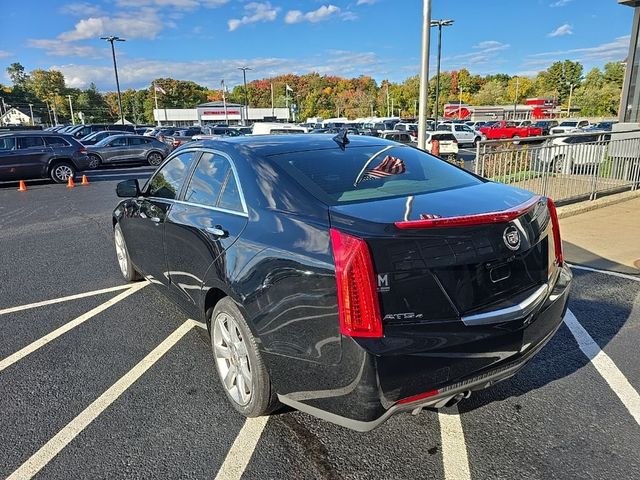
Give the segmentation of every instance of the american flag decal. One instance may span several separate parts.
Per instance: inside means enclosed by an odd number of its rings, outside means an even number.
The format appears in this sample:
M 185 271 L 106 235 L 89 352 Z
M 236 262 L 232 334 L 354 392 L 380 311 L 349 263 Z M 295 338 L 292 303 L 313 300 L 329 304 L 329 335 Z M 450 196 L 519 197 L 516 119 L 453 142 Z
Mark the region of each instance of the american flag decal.
M 404 161 L 396 157 L 394 157 L 389 155 L 384 158 L 380 164 L 373 168 L 365 171 L 362 180 L 370 180 L 384 178 L 393 175 L 405 174 L 406 168 Z

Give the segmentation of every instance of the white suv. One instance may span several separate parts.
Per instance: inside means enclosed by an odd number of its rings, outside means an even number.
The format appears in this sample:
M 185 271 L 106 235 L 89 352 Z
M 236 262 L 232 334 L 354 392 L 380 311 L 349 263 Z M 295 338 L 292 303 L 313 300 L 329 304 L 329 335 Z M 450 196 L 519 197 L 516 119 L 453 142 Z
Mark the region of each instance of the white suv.
M 437 132 L 448 132 L 453 134 L 459 144 L 475 145 L 483 139 L 483 137 L 481 133 L 462 123 L 447 123 L 443 124 L 439 124 L 437 128 Z
M 550 129 L 550 135 L 558 134 L 571 133 L 581 132 L 583 128 L 590 126 L 590 122 L 587 120 L 565 120 L 561 122 L 560 121 L 559 125 Z

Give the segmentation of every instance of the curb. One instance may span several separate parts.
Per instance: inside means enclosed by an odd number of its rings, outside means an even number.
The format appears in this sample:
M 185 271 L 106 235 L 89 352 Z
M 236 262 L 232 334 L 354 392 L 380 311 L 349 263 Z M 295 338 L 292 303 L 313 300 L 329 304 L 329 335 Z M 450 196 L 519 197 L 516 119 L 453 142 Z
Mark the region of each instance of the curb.
M 575 204 L 558 207 L 557 210 L 558 218 L 561 219 L 577 215 L 601 208 L 634 199 L 640 197 L 640 190 L 635 190 L 607 196 L 591 201 L 585 201 Z

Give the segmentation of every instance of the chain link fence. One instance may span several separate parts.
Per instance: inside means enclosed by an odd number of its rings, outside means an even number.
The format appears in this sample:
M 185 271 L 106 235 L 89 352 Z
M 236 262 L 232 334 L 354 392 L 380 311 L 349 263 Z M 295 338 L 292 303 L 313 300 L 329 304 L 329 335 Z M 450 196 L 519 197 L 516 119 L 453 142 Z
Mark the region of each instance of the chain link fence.
M 554 199 L 557 203 L 564 204 L 588 199 L 593 200 L 599 195 L 637 189 L 640 185 L 640 130 L 625 132 L 592 132 L 558 136 L 538 137 L 525 141 L 501 140 L 479 142 L 476 153 L 475 173 L 491 180 L 508 184 L 534 192 Z

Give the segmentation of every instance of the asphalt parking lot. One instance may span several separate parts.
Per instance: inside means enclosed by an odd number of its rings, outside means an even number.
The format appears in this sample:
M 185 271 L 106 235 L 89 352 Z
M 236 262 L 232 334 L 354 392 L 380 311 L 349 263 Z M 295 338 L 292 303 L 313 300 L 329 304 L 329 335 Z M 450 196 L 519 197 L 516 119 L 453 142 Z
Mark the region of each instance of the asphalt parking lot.
M 88 186 L 67 187 L 46 182 L 28 182 L 28 192 L 17 192 L 15 184 L 0 185 L 0 412 L 0 476 L 12 478 L 217 478 L 276 479 L 435 478 L 457 479 L 640 478 L 640 359 L 637 354 L 640 337 L 640 277 L 574 268 L 575 281 L 566 322 L 539 355 L 514 377 L 449 409 L 396 416 L 376 430 L 362 435 L 291 410 L 263 419 L 244 420 L 228 404 L 216 378 L 205 331 L 145 282 L 125 286 L 119 273 L 112 240 L 111 212 L 117 201 L 114 191 L 118 179 L 149 176 L 150 167 L 93 171 Z

